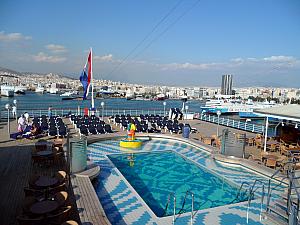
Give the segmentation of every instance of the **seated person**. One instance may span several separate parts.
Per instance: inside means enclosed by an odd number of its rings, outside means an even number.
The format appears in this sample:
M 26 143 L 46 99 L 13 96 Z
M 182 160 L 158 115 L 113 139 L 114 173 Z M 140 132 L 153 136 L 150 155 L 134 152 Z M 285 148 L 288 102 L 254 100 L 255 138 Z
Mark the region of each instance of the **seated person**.
M 36 135 L 40 134 L 40 126 L 39 128 L 36 124 L 32 124 L 32 126 L 30 132 L 32 136 L 36 136 Z
M 31 129 L 30 127 L 30 131 L 26 132 L 23 136 L 23 137 L 28 138 L 33 138 L 35 137 L 41 133 L 41 131 L 40 126 L 39 128 L 36 124 L 32 124 Z

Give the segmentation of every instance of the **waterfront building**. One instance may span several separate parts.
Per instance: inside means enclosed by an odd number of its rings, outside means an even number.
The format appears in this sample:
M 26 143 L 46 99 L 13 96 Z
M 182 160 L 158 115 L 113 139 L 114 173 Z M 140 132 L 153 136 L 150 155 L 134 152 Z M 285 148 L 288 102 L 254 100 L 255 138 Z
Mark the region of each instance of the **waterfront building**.
M 222 75 L 222 79 L 221 92 L 222 95 L 231 95 L 232 93 L 232 75 Z

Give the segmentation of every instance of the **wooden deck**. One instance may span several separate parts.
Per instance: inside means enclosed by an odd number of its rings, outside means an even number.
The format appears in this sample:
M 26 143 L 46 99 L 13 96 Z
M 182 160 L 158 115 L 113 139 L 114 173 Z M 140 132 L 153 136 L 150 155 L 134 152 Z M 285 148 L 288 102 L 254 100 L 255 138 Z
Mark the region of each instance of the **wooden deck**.
M 65 170 L 65 165 L 63 162 L 59 164 L 54 164 L 48 167 L 40 167 L 37 165 L 32 165 L 31 157 L 31 153 L 34 148 L 34 144 L 36 140 L 19 140 L 17 141 L 8 139 L 7 131 L 7 127 L 5 123 L 1 123 L 0 126 L 0 213 L 0 225 L 18 225 L 16 217 L 22 213 L 22 205 L 25 197 L 23 189 L 28 186 L 28 180 L 33 175 L 44 175 L 52 176 L 57 170 Z M 72 190 L 69 190 L 69 203 L 72 207 L 71 218 L 79 222 L 79 218 Z M 14 132 L 15 120 L 11 122 L 12 132 Z
M 77 207 L 79 212 L 79 216 L 82 224 L 105 225 L 110 225 L 110 223 L 107 218 L 95 192 L 94 188 L 88 176 L 80 175 L 75 175 L 77 176 L 73 176 L 71 180 L 74 193 L 76 200 Z

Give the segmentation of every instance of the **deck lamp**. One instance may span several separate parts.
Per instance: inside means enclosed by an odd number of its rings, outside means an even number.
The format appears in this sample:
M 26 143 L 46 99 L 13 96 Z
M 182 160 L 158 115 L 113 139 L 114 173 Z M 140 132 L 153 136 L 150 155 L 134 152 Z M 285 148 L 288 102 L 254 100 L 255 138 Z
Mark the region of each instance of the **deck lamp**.
M 217 137 L 219 137 L 219 120 L 221 113 L 221 112 L 219 109 L 216 113 L 218 117 L 217 131 Z
M 298 124 L 296 122 L 295 127 L 297 130 L 298 128 Z
M 281 122 L 281 125 L 284 126 L 284 124 L 285 123 Z
M 14 98 L 13 103 L 15 106 L 15 111 L 16 123 L 18 119 L 17 112 L 17 102 L 18 102 L 16 98 L 15 100 Z
M 187 114 L 189 107 L 188 105 L 185 105 L 185 109 L 186 113 L 185 112 L 186 116 L 185 115 L 186 118 L 184 119 L 187 119 Z
M 165 110 L 166 108 L 166 104 L 167 104 L 164 100 L 163 104 L 164 108 L 164 117 L 166 114 Z
M 8 134 L 10 134 L 10 117 L 9 113 L 11 108 L 12 108 L 10 104 L 7 103 L 5 106 L 5 109 L 9 110 L 8 111 L 7 116 L 7 120 L 8 122 L 7 121 L 8 129 Z
M 103 102 L 101 102 L 102 112 L 102 121 L 104 121 L 104 107 L 105 103 Z

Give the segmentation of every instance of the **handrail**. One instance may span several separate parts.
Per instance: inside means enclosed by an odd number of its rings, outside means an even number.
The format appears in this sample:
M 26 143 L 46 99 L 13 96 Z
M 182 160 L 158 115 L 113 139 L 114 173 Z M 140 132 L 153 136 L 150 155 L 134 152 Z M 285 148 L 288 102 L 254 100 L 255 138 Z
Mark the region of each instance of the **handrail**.
M 293 187 L 297 196 L 296 213 L 297 225 L 299 221 L 299 215 L 300 199 L 300 195 L 296 186 L 295 187 L 294 178 L 295 174 L 294 171 L 293 171 L 288 174 L 290 181 L 290 186 L 288 196 L 288 205 L 287 210 L 289 215 L 290 214 L 294 211 L 291 211 L 291 206 L 293 206 L 293 202 L 294 203 L 290 195 L 291 195 L 291 190 Z M 291 173 L 291 177 L 290 175 Z
M 194 196 L 193 192 L 189 191 L 186 192 L 189 193 L 191 195 L 192 199 L 191 215 L 191 225 L 193 225 L 193 221 L 194 213 L 193 215 L 194 207 Z
M 189 191 L 186 191 L 185 196 L 183 201 L 182 206 L 178 213 L 179 214 L 181 214 L 183 209 L 184 209 L 185 204 L 187 196 Z
M 168 198 L 166 206 L 164 212 L 164 216 L 166 215 L 168 207 L 170 202 L 171 196 L 173 196 L 173 204 L 174 202 L 173 211 L 173 217 L 172 224 L 174 224 L 176 219 L 175 217 L 176 213 L 176 196 L 174 192 L 170 192 L 168 196 Z
M 265 186 L 263 182 L 261 180 L 257 179 L 256 179 L 253 184 L 249 190 L 248 202 L 247 207 L 247 225 L 248 223 L 249 217 L 249 213 L 251 201 L 254 196 L 255 192 L 261 187 L 257 187 L 254 191 L 254 188 L 256 184 L 257 182 L 258 184 L 258 182 L 262 184 L 261 189 L 262 187 L 261 207 L 260 205 L 260 222 L 262 219 L 262 215 L 263 205 L 265 193 Z
M 279 172 L 281 168 L 277 170 L 276 170 L 270 178 L 268 182 L 268 189 L 267 200 L 266 209 L 267 213 L 269 211 L 269 207 L 271 195 L 272 190 L 276 188 L 280 185 L 282 184 L 284 179 L 288 178 L 288 175 L 287 177 L 283 177 L 279 183 L 280 184 L 276 185 L 271 191 L 271 180 L 274 179 L 274 178 Z M 284 163 L 283 167 L 284 167 L 289 164 L 295 165 L 294 164 L 296 163 L 294 162 L 289 161 L 285 163 Z M 288 169 L 288 173 L 289 175 L 289 171 Z
M 183 203 L 181 208 L 178 214 L 182 214 L 181 213 L 184 207 L 186 200 L 187 196 L 190 195 L 191 195 L 192 199 L 191 215 L 191 225 L 193 224 L 193 220 L 194 214 L 193 216 L 194 206 L 194 196 L 193 191 L 192 193 L 189 189 L 188 191 L 186 191 Z
M 243 181 L 240 187 L 234 200 L 232 200 L 232 202 L 229 203 L 231 204 L 236 200 L 239 198 L 241 191 L 243 186 L 246 185 L 250 186 L 250 184 L 248 182 L 244 181 L 244 183 Z

